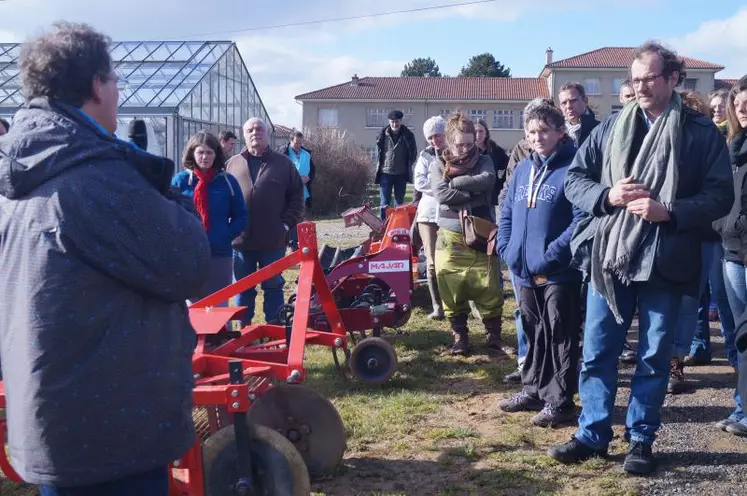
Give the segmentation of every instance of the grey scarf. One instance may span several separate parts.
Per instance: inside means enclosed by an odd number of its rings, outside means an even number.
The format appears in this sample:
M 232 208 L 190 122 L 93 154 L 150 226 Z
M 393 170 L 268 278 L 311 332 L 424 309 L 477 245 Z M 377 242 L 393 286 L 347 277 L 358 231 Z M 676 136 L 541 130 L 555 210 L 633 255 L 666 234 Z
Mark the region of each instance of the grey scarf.
M 625 171 L 631 153 L 635 152 L 632 148 L 639 108 L 638 103 L 625 106 L 613 126 L 606 146 L 602 171 L 602 182 L 611 186 L 628 175 L 633 176 L 636 182 L 647 185 L 653 199 L 665 205 L 671 205 L 675 198 L 678 179 L 677 159 L 680 135 L 681 97 L 674 91 L 669 105 L 653 125 L 646 136 L 636 157 L 629 174 Z M 658 226 L 630 213 L 624 208 L 619 208 L 611 215 L 601 218 L 594 239 L 592 249 L 591 279 L 594 290 L 605 298 L 618 324 L 622 323 L 623 319 L 618 308 L 615 292 L 615 281 L 627 285 L 639 278 L 631 275 L 631 264 L 634 260 L 638 266 L 652 267 L 655 250 L 645 250 L 645 256 L 641 247 L 653 236 L 654 247 L 658 241 L 659 231 Z M 650 274 L 638 274 L 640 280 L 648 280 Z M 650 257 L 651 260 L 635 260 L 643 256 Z

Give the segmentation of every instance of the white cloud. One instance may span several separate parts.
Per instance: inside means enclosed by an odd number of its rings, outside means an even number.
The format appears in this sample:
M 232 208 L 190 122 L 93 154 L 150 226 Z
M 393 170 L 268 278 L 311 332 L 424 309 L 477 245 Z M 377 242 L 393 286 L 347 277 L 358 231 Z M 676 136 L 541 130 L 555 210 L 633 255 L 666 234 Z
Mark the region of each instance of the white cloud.
M 744 55 L 747 51 L 747 7 L 743 7 L 732 16 L 727 18 L 705 21 L 694 31 L 683 36 L 670 39 L 666 41 L 684 55 L 702 59 L 726 66 L 725 70 L 717 74 L 717 77 L 740 77 L 747 72 L 747 62 Z
M 293 39 L 265 36 L 249 36 L 237 39 L 237 45 L 271 118 L 274 123 L 292 127 L 301 125 L 302 106 L 293 99 L 296 95 L 343 82 L 355 74 L 398 75 L 406 61 L 398 60 L 363 60 L 350 56 L 336 56 L 330 57 L 307 50 L 301 41 L 309 44 L 309 38 Z

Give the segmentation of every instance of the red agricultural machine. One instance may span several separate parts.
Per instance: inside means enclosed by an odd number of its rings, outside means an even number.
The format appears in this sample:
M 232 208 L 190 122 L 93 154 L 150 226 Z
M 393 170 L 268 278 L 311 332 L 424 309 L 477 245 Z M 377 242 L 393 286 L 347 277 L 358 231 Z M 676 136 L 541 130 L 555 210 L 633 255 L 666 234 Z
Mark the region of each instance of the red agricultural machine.
M 199 439 L 185 455 L 172 463 L 170 496 L 275 495 L 309 495 L 309 476 L 328 474 L 340 463 L 346 446 L 345 428 L 337 410 L 328 400 L 305 386 L 304 350 L 308 344 L 331 347 L 338 370 L 347 378 L 348 372 L 364 383 L 379 384 L 388 380 L 396 370 L 397 358 L 392 345 L 380 336 L 383 328 L 403 326 L 410 317 L 413 285 L 418 259 L 414 257 L 409 232 L 416 211 L 413 205 L 390 209 L 385 223 L 376 218 L 367 205 L 344 213 L 345 226 L 367 224 L 372 230 L 370 238 L 357 248 L 346 250 L 325 247 L 317 251 L 315 224 L 303 223 L 298 226 L 298 250 L 190 306 L 190 318 L 199 338 L 192 362 L 195 385 L 193 391 L 193 419 Z M 279 311 L 277 324 L 251 324 L 233 332 L 231 323 L 240 319 L 246 307 L 224 306 L 231 298 L 294 266 L 299 266 L 297 291 Z M 19 481 L 5 454 L 0 452 L 0 467 L 9 479 Z M 5 419 L 0 420 L 0 442 L 4 441 Z M 0 388 L 0 408 L 6 401 Z M 348 346 L 349 340 L 356 343 L 351 352 Z

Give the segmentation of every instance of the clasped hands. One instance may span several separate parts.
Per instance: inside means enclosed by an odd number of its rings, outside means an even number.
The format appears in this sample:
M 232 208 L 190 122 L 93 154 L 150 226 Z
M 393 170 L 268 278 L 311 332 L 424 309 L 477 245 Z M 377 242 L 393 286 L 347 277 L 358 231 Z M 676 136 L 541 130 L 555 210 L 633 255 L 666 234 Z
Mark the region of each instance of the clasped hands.
M 647 221 L 657 223 L 670 221 L 670 213 L 664 205 L 650 197 L 650 192 L 647 186 L 643 184 L 636 183 L 633 175 L 620 180 L 610 189 L 607 200 L 610 205 L 625 208 L 632 214 L 638 216 Z

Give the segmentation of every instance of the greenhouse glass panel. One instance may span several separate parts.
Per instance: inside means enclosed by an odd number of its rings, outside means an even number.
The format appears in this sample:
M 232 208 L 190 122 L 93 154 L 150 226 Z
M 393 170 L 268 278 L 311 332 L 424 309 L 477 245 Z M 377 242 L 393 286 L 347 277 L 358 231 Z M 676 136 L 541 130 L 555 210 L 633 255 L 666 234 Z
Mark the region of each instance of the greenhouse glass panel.
M 120 101 L 118 135 L 126 138 L 129 121 L 135 116 L 145 119 L 149 135 L 149 151 L 167 156 L 180 165 L 182 149 L 191 135 L 200 130 L 206 129 L 216 133 L 224 129 L 233 130 L 239 138 L 239 146 L 243 147 L 244 143 L 241 126 L 249 118 L 255 116 L 262 117 L 272 126 L 236 46 L 232 42 L 188 41 L 123 41 L 110 44 L 111 63 L 120 78 Z M 0 114 L 9 119 L 24 102 L 20 87 L 17 59 L 22 45 L 15 43 L 0 43 Z

